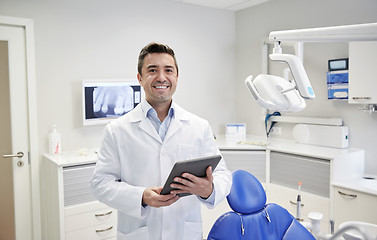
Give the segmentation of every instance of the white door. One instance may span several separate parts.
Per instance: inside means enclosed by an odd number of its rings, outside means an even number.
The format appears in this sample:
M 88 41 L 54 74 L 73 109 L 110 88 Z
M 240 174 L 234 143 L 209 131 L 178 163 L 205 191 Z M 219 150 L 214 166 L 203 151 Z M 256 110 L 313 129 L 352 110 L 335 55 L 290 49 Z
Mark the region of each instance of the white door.
M 29 157 L 29 135 L 28 122 L 29 118 L 28 111 L 28 95 L 27 82 L 25 30 L 23 27 L 7 26 L 0 23 L 0 107 L 1 112 L 0 125 L 0 184 L 1 188 L 0 201 L 0 239 L 11 239 L 24 240 L 33 239 L 33 219 L 32 212 L 31 179 Z

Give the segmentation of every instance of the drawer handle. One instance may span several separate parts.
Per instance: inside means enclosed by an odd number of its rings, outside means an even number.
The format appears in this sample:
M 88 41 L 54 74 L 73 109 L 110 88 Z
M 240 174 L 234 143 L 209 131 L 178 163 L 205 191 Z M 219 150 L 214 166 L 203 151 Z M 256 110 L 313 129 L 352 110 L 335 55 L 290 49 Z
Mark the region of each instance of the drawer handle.
M 96 233 L 105 232 L 110 230 L 114 227 L 112 226 L 109 227 L 109 228 L 98 230 L 96 230 Z
M 297 203 L 290 200 L 290 203 L 294 205 L 297 205 Z M 301 204 L 302 208 L 304 205 L 302 202 Z
M 341 195 L 349 197 L 355 198 L 358 196 L 355 194 L 349 194 L 342 192 L 338 190 L 338 193 Z
M 109 212 L 100 214 L 95 214 L 95 217 L 101 217 L 106 216 L 112 214 L 112 213 L 111 209 Z
M 371 100 L 371 97 L 352 97 L 354 101 L 355 100 Z

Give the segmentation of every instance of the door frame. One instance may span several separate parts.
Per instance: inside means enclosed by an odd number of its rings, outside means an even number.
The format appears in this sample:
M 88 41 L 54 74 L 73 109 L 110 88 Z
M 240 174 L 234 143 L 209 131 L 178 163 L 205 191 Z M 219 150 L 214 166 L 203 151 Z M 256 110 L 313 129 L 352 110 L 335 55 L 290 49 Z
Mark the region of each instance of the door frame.
M 29 153 L 31 184 L 32 217 L 33 239 L 41 239 L 41 223 L 40 190 L 39 163 L 39 154 L 38 133 L 37 110 L 36 80 L 35 67 L 35 53 L 34 30 L 34 23 L 32 19 L 19 18 L 4 16 L 0 16 L 0 24 L 16 27 L 21 27 L 25 30 L 26 54 L 26 64 L 28 104 L 28 109 Z

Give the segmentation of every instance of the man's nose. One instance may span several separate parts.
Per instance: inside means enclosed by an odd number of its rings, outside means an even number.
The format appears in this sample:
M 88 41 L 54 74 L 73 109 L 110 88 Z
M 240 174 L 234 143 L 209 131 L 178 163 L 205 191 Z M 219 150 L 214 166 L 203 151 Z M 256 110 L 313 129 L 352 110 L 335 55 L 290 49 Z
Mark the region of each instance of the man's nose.
M 158 81 L 162 81 L 166 80 L 166 76 L 164 71 L 159 71 L 157 75 L 157 79 Z

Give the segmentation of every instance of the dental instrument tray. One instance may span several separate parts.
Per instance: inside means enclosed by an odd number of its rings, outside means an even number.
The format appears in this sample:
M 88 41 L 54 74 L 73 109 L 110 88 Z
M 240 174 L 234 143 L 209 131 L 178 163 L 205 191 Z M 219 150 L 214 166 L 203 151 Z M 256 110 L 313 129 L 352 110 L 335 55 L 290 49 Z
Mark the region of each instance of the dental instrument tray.
M 198 177 L 206 177 L 206 169 L 210 166 L 212 166 L 212 170 L 213 172 L 222 157 L 221 155 L 216 155 L 214 156 L 204 157 L 177 162 L 176 162 L 171 171 L 167 179 L 161 192 L 161 195 L 167 195 L 171 191 L 176 189 L 170 186 L 172 183 L 181 184 L 174 181 L 174 177 L 179 177 L 183 178 L 182 175 L 184 173 L 189 173 L 194 175 Z M 177 195 L 180 197 L 191 195 L 191 193 L 181 193 Z

